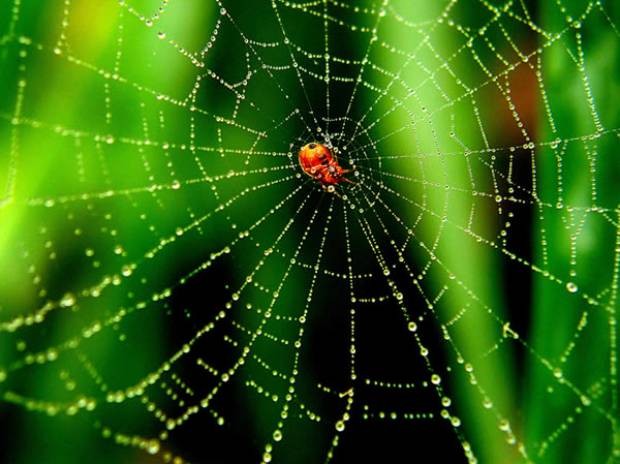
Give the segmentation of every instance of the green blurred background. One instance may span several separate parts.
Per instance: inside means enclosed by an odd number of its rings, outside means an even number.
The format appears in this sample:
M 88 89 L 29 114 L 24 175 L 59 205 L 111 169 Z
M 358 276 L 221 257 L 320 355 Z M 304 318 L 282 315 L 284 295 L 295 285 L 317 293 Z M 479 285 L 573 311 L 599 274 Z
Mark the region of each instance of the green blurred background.
M 13 463 L 132 462 L 481 462 L 602 463 L 619 461 L 617 312 L 620 268 L 620 166 L 616 149 L 620 132 L 619 8 L 604 1 L 369 1 L 357 2 L 77 0 L 0 0 L 0 369 L 0 461 Z M 339 163 L 355 172 L 331 194 L 300 172 L 296 159 L 298 147 L 315 140 L 337 149 Z

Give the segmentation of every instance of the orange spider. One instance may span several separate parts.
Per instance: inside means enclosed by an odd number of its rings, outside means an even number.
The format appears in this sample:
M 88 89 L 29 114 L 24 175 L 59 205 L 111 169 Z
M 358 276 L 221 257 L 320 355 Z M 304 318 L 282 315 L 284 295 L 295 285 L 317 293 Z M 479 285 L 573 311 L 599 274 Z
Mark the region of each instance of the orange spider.
M 334 185 L 343 181 L 352 182 L 343 176 L 351 171 L 350 170 L 342 168 L 337 161 L 328 147 L 318 142 L 313 142 L 303 146 L 300 150 L 298 155 L 300 165 L 303 171 L 311 177 L 326 186 Z

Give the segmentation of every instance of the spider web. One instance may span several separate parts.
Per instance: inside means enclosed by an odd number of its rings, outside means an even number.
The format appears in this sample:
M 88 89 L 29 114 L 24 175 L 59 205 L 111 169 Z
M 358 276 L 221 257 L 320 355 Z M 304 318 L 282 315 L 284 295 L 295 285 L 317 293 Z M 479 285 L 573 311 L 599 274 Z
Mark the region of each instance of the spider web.
M 420 5 L 405 1 L 109 1 L 63 0 L 42 5 L 33 0 L 12 0 L 0 5 L 0 132 L 2 203 L 0 310 L 2 421 L 23 428 L 16 443 L 6 443 L 6 457 L 47 455 L 23 454 L 41 430 L 57 445 L 56 423 L 100 450 L 102 462 L 150 459 L 168 462 L 347 462 L 361 455 L 391 461 L 403 456 L 436 462 L 612 462 L 619 457 L 617 307 L 620 248 L 617 143 L 620 133 L 613 78 L 618 66 L 617 10 L 601 1 L 438 1 Z M 313 140 L 329 145 L 353 182 L 339 184 L 331 194 L 299 170 L 297 149 Z M 592 442 L 590 453 L 572 451 L 584 435 Z

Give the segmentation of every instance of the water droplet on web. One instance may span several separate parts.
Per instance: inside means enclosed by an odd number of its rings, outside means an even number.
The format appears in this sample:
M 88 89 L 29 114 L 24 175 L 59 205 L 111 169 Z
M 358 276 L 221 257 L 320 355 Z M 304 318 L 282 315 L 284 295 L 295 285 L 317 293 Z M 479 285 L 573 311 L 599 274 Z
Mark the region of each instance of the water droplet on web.
M 157 454 L 160 448 L 160 445 L 158 440 L 150 440 L 148 443 L 147 449 L 148 453 L 153 454 Z
M 576 293 L 578 290 L 578 286 L 573 282 L 568 282 L 566 285 L 566 289 L 571 293 Z
M 49 349 L 46 355 L 48 361 L 52 361 L 56 360 L 58 356 L 58 352 L 54 349 Z
M 417 324 L 413 321 L 410 321 L 407 327 L 410 332 L 416 332 L 417 328 Z
M 76 300 L 75 296 L 71 293 L 66 293 L 62 298 L 60 302 L 60 306 L 66 308 L 73 306 L 75 304 Z
M 340 420 L 336 422 L 335 427 L 338 432 L 340 432 L 344 431 L 345 427 L 345 425 L 344 421 Z
M 506 432 L 510 431 L 510 423 L 505 419 L 501 419 L 498 425 L 498 428 L 503 431 Z

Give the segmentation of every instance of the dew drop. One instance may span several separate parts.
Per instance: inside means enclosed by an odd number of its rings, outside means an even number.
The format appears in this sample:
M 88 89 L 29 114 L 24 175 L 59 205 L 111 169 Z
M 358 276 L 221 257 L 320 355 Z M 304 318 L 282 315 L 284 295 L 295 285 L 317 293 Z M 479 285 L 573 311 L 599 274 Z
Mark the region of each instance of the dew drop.
M 148 443 L 147 449 L 148 453 L 153 454 L 157 454 L 160 448 L 160 445 L 158 440 L 150 440 Z
M 67 308 L 72 306 L 75 304 L 76 300 L 75 296 L 71 293 L 66 293 L 62 298 L 60 302 L 60 306 L 64 308 Z

